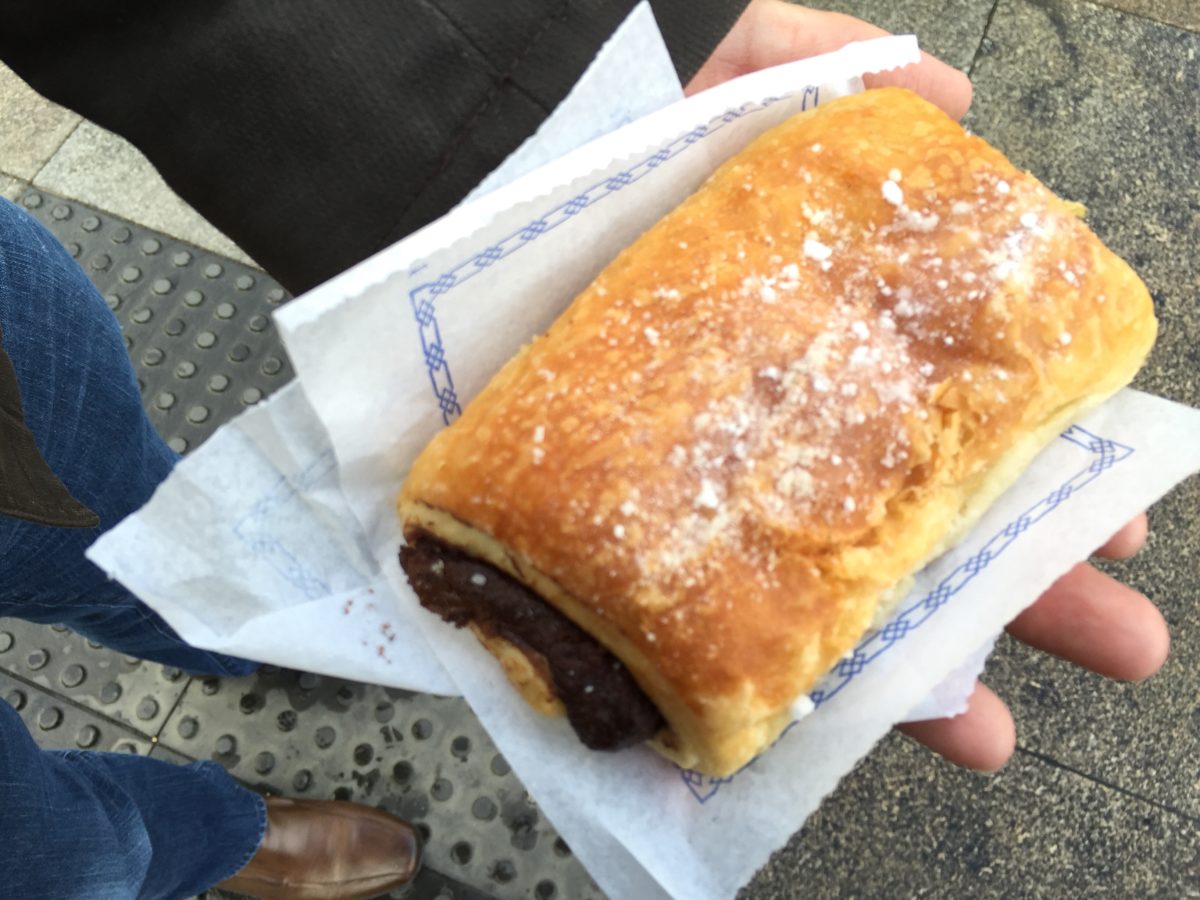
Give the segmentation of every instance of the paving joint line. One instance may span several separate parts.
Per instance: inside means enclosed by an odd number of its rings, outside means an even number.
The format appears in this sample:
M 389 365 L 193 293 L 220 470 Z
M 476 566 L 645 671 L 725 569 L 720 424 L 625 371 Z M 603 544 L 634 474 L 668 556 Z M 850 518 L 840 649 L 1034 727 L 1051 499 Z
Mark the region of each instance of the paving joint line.
M 76 123 L 63 139 L 45 159 L 41 164 L 36 171 L 26 182 L 32 186 L 35 186 L 36 179 L 43 173 L 45 169 L 57 154 L 77 131 L 85 121 L 90 121 L 80 116 Z
M 968 78 L 972 77 L 979 61 L 983 54 L 983 50 L 994 19 L 1000 4 L 1000 0 L 994 0 L 993 4 L 986 19 L 980 40 L 967 71 Z
M 171 707 L 163 718 L 162 722 L 158 730 L 153 737 L 153 741 L 156 746 L 161 743 L 163 733 L 174 714 L 177 712 L 192 684 L 195 680 L 195 676 L 188 676 L 188 679 L 183 688 L 179 693 Z
M 1141 19 L 1169 28 L 1192 34 L 1200 35 L 1200 29 L 1174 22 L 1166 21 L 1150 14 L 1129 10 L 1113 5 L 1105 0 L 1081 0 L 1086 4 L 1095 7 Z
M 1050 755 L 1018 745 L 1015 752 L 1038 760 L 1052 767 L 1069 772 L 1095 784 L 1099 785 L 1182 818 L 1196 825 L 1200 825 L 1200 815 L 1190 813 L 1163 802 L 1145 796 L 1115 783 L 1089 773 L 1056 759 Z
M 38 683 L 8 669 L 2 669 L 3 674 L 27 687 L 48 695 L 60 702 L 86 714 L 100 718 L 105 722 L 124 730 L 153 744 L 157 743 L 157 739 L 125 722 L 110 716 L 93 708 L 78 702 L 70 697 Z

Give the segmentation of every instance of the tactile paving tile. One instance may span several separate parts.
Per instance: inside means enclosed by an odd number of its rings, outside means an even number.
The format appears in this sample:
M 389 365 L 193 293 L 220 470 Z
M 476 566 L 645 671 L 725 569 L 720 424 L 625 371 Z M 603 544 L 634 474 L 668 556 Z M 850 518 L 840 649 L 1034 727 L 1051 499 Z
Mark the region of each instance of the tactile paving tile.
M 217 760 L 244 783 L 279 794 L 300 797 L 330 797 L 375 805 L 415 823 L 427 840 L 428 865 L 501 898 L 592 900 L 603 896 L 532 801 L 463 700 L 439 698 L 266 667 L 256 675 L 236 680 L 194 679 L 159 739 L 162 745 L 192 758 Z
M 153 758 L 174 764 L 181 765 L 186 765 L 197 761 L 164 746 L 159 742 L 155 742 L 148 755 Z
M 413 881 L 401 888 L 384 895 L 393 900 L 494 900 L 491 896 L 462 883 L 446 877 L 425 865 Z M 195 900 L 250 900 L 242 895 L 211 888 Z
M 392 900 L 494 900 L 490 895 L 440 874 L 428 866 L 424 866 L 413 881 L 401 888 L 384 895 Z M 200 896 L 197 900 L 250 900 L 241 895 L 215 889 L 211 889 Z
M 87 711 L 40 687 L 0 671 L 0 698 L 16 710 L 40 746 L 59 749 L 84 749 L 149 755 L 153 745 L 150 739 L 106 718 Z
M 429 865 L 425 865 L 416 878 L 402 889 L 392 892 L 389 896 L 395 900 L 494 900 L 491 896 L 446 876 Z M 179 765 L 191 764 L 194 760 L 157 742 L 148 753 L 153 758 Z M 242 895 L 213 889 L 202 894 L 198 900 L 242 900 Z
M 197 446 L 220 425 L 285 384 L 294 374 L 270 318 L 271 311 L 289 297 L 282 288 L 259 271 L 46 192 L 31 188 L 17 201 L 51 230 L 90 276 L 120 321 L 136 369 L 146 409 L 157 430 L 178 453 Z
M 245 784 L 287 796 L 347 799 L 376 805 L 414 821 L 427 836 L 426 869 L 414 884 L 392 896 L 406 900 L 473 900 L 480 897 L 589 900 L 604 897 L 532 802 L 465 703 L 268 668 L 254 677 L 232 681 L 189 679 L 155 664 L 135 663 L 61 630 L 2 620 L 0 630 L 11 635 L 11 648 L 0 656 L 0 678 L 6 668 L 47 703 L 62 705 L 64 717 L 87 718 L 86 708 L 119 719 L 158 742 L 151 755 L 167 760 L 216 759 Z M 107 299 L 123 329 L 151 421 L 178 453 L 194 449 L 219 426 L 286 383 L 294 374 L 269 317 L 289 296 L 261 272 L 69 200 L 32 188 L 17 200 L 66 246 Z M 41 732 L 34 723 L 31 730 L 40 744 L 57 746 L 58 733 Z M 142 737 L 138 751 L 151 750 L 151 741 Z
M 157 735 L 185 688 L 188 677 L 178 670 L 120 655 L 90 642 L 60 626 L 47 627 L 12 619 L 0 619 L 0 669 L 55 693 L 69 697 L 72 702 L 128 725 L 147 736 Z

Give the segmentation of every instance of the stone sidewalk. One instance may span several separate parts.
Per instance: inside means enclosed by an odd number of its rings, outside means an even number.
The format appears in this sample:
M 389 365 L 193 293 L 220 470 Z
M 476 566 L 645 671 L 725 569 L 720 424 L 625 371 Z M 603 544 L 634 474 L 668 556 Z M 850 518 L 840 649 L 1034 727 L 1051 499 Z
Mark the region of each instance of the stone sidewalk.
M 1193 479 L 1152 510 L 1150 545 L 1136 560 L 1109 568 L 1157 601 L 1172 627 L 1173 655 L 1161 674 L 1141 685 L 1110 683 L 1005 639 L 990 663 L 986 680 L 1014 709 L 1019 734 L 1017 758 L 998 776 L 964 773 L 894 735 L 875 750 L 741 894 L 748 900 L 800 897 L 1200 896 L 1200 584 L 1196 569 L 1200 554 L 1200 482 Z M 175 759 L 215 758 L 249 783 L 380 803 L 423 822 L 431 832 L 431 859 L 450 879 L 427 883 L 406 896 L 463 896 L 467 884 L 501 897 L 597 896 L 465 710 L 363 686 L 307 682 L 297 673 L 275 672 L 218 686 L 114 656 L 47 629 L 43 639 L 6 650 L 0 633 L 0 691 L 23 691 L 36 734 L 48 745 L 67 745 L 96 728 L 98 744 Z M 825 0 L 810 4 L 854 13 L 895 31 L 916 31 L 925 48 L 972 75 L 976 99 L 967 123 L 1062 194 L 1085 203 L 1100 237 L 1133 264 L 1151 288 L 1163 327 L 1158 347 L 1137 386 L 1200 407 L 1200 140 L 1200 4 L 1189 0 Z M 0 193 L 13 198 L 35 187 L 232 260 L 231 273 L 252 261 L 170 193 L 145 160 L 120 139 L 37 97 L 0 69 Z M 73 666 L 99 674 L 77 689 Z M 452 762 L 424 768 L 434 751 Z M 482 775 L 467 767 L 468 758 L 486 761 Z M 388 728 L 409 735 L 407 743 L 387 739 Z

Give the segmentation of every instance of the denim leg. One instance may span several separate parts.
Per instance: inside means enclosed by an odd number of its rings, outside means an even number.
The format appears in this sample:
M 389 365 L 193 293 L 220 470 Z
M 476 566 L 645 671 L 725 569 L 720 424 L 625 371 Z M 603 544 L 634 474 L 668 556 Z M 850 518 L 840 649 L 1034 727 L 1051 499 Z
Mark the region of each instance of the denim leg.
M 205 762 L 182 766 L 125 754 L 40 750 L 31 739 L 15 710 L 0 700 L 0 896 L 30 900 L 162 900 L 191 897 L 234 875 L 252 858 L 266 831 L 266 808 L 262 797 L 239 786 L 217 763 Z
M 122 652 L 205 674 L 238 675 L 254 671 L 254 663 L 188 647 L 160 617 L 86 559 L 83 551 L 103 532 L 143 505 L 177 460 L 147 419 L 120 329 L 102 297 L 54 237 L 21 209 L 0 198 L 0 324 L 4 333 L 4 347 L 16 369 L 27 423 L 45 459 L 74 496 L 98 514 L 102 524 L 94 530 L 52 528 L 0 516 L 0 613 L 45 623 L 62 622 L 83 635 Z

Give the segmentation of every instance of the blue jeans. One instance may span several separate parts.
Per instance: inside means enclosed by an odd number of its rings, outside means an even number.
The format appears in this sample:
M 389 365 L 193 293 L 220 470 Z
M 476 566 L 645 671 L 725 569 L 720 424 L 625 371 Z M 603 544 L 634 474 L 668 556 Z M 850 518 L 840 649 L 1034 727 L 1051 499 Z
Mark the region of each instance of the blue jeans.
M 0 198 L 0 322 L 5 350 L 16 368 L 27 423 L 46 461 L 75 497 L 100 516 L 97 529 L 61 529 L 0 517 L 0 615 L 63 625 L 116 650 L 205 675 L 243 675 L 256 668 L 253 663 L 186 646 L 165 621 L 87 560 L 83 552 L 100 534 L 146 502 L 177 461 L 146 417 L 119 327 L 102 297 L 53 236 L 21 210 Z M 170 898 L 191 896 L 234 874 L 251 858 L 266 831 L 264 800 L 238 785 L 215 762 L 181 766 L 123 754 L 39 750 L 14 710 L 0 701 L 0 898 Z

